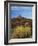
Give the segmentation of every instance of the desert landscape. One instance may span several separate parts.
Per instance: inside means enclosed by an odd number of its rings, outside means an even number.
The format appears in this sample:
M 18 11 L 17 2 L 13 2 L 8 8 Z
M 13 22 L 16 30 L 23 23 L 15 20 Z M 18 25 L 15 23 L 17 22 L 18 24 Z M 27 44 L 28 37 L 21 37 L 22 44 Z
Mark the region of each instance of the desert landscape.
M 16 16 L 18 17 L 12 18 L 10 20 L 11 27 L 10 30 L 10 35 L 12 39 L 15 38 L 32 38 L 32 19 L 25 18 L 20 15 Z

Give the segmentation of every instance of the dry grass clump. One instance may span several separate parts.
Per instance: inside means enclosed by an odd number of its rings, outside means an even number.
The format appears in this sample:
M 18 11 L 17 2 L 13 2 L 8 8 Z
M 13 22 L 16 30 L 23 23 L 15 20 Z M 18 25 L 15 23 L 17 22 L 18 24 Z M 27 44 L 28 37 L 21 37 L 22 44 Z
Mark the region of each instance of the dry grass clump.
M 12 35 L 12 38 L 28 38 L 32 36 L 31 27 L 25 26 L 26 27 L 22 26 L 17 26 L 15 29 L 15 30 Z

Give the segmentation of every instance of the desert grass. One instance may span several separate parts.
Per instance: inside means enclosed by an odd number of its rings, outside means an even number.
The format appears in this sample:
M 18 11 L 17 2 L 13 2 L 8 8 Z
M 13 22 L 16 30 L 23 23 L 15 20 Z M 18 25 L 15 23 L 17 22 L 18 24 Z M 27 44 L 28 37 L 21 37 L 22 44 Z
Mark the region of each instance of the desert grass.
M 11 38 L 31 38 L 32 36 L 32 29 L 31 31 L 32 27 L 28 26 L 24 26 L 20 25 L 21 26 L 16 26 L 15 28 L 11 30 Z

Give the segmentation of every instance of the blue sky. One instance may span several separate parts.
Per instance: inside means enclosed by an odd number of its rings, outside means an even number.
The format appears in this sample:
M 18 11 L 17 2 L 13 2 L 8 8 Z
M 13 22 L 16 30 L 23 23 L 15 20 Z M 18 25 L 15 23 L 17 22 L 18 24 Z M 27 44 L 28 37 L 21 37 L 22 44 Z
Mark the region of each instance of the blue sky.
M 22 6 L 11 6 L 10 12 L 11 18 L 16 17 L 20 15 L 23 17 L 27 18 L 31 18 L 32 20 L 32 7 L 28 7 L 24 6 L 26 7 Z

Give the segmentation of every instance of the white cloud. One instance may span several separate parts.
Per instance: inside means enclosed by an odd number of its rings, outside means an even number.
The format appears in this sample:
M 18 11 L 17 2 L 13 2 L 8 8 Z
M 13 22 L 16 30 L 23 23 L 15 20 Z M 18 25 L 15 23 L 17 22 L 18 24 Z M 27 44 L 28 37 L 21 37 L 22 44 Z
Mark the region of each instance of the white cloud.
M 29 7 L 17 6 L 11 6 L 11 10 L 16 10 L 17 9 L 18 11 L 19 7 L 21 9 L 29 9 L 33 7 Z

